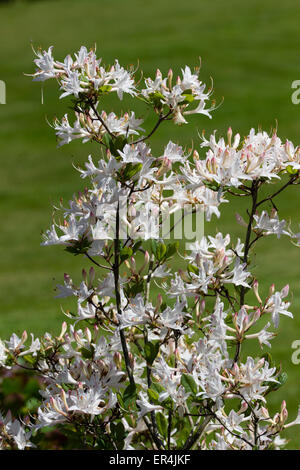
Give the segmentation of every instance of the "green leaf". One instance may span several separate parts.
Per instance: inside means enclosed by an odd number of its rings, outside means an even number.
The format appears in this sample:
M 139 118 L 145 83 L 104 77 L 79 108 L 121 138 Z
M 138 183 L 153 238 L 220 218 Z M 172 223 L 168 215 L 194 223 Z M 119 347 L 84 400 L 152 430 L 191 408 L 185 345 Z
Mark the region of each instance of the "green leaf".
M 142 163 L 138 163 L 134 164 L 132 163 L 128 163 L 123 170 L 121 179 L 125 182 L 133 178 L 142 168 Z
M 118 150 L 123 150 L 123 149 L 127 142 L 127 139 L 123 136 L 113 137 L 107 132 L 102 136 L 102 141 L 105 145 L 116 158 L 117 160 L 121 160 L 121 156 L 119 154 Z
M 181 383 L 185 390 L 193 395 L 196 395 L 197 391 L 197 386 L 194 380 L 190 374 L 182 374 L 181 379 Z
M 159 403 L 160 405 L 169 410 L 173 410 L 173 402 L 171 398 L 169 396 L 168 398 L 163 401 L 164 402 Z
M 120 253 L 120 261 L 123 262 L 127 259 L 132 256 L 133 252 L 133 250 L 129 247 L 123 247 Z
M 167 259 L 174 255 L 177 251 L 179 248 L 179 242 L 177 241 L 173 243 L 168 245 L 167 248 L 165 256 L 166 260 Z
M 157 244 L 156 252 L 155 254 L 158 261 L 162 261 L 166 253 L 167 249 L 166 245 L 165 244 L 160 242 L 160 243 Z
M 103 93 L 108 93 L 112 88 L 112 86 L 110 85 L 104 85 L 100 87 L 99 86 L 99 91 Z
M 86 359 L 91 359 L 93 356 L 93 350 L 90 350 L 84 347 L 83 346 L 80 350 L 82 357 Z
M 36 411 L 37 409 L 40 405 L 40 400 L 34 397 L 31 398 L 27 400 L 25 405 L 22 410 L 22 412 L 27 413 Z
M 158 341 L 154 341 L 156 342 L 147 342 L 144 349 L 145 353 L 145 358 L 147 362 L 147 364 L 152 365 L 159 351 L 160 346 L 160 342 Z
M 296 173 L 300 170 L 296 169 L 295 169 L 290 165 L 286 167 L 287 172 L 292 175 L 298 174 Z
M 156 420 L 158 429 L 161 435 L 166 438 L 167 436 L 168 427 L 168 423 L 166 418 L 163 413 L 159 412 L 156 415 Z
M 185 90 L 182 94 L 185 98 L 183 102 L 179 103 L 182 104 L 188 104 L 193 102 L 194 101 L 194 97 L 192 93 L 192 90 Z
M 188 264 L 187 269 L 189 273 L 193 273 L 197 275 L 199 274 L 199 268 L 191 264 Z
M 32 355 L 28 354 L 28 355 L 23 356 L 23 359 L 27 362 L 33 365 L 34 364 L 37 362 L 37 358 L 35 356 L 35 359 Z
M 132 406 L 134 405 L 136 398 L 136 385 L 134 384 L 129 384 L 125 390 L 124 389 L 123 398 L 123 403 L 125 408 L 127 409 Z
M 69 252 L 75 255 L 76 256 L 80 254 L 85 254 L 89 249 L 91 245 L 91 242 L 86 238 L 82 238 L 79 240 L 74 240 L 71 245 L 65 248 L 65 251 Z
M 132 249 L 133 253 L 137 252 L 140 247 L 141 247 L 142 243 L 142 241 L 140 240 L 138 241 L 134 244 L 134 245 Z
M 262 358 L 264 358 L 267 363 L 268 361 L 269 366 L 272 367 L 274 366 L 274 364 L 271 354 L 268 352 L 264 353 L 261 357 Z
M 276 379 L 278 380 L 278 383 L 272 382 L 267 382 L 267 384 L 269 387 L 268 392 L 271 392 L 276 391 L 283 386 L 286 382 L 288 378 L 288 374 L 286 372 L 282 372 Z
M 139 281 L 130 286 L 127 286 L 125 290 L 127 297 L 135 297 L 136 295 L 144 290 L 144 281 L 145 280 L 141 279 Z
M 152 252 L 155 256 L 156 253 L 157 247 L 158 242 L 157 244 L 157 240 L 153 239 L 151 239 L 151 248 Z
M 156 405 L 158 405 L 160 404 L 159 399 L 159 393 L 153 389 L 151 388 L 150 387 L 147 391 L 148 396 L 150 400 L 150 402 Z
M 123 449 L 124 445 L 125 433 L 125 429 L 123 424 L 120 420 L 118 423 L 111 423 L 110 427 L 112 436 L 114 441 L 117 445 L 118 449 Z
M 161 109 L 163 107 L 163 103 L 162 105 L 161 100 L 165 100 L 164 96 L 160 93 L 156 91 L 155 93 L 151 93 L 149 96 L 149 99 L 151 103 L 155 106 L 155 108 Z

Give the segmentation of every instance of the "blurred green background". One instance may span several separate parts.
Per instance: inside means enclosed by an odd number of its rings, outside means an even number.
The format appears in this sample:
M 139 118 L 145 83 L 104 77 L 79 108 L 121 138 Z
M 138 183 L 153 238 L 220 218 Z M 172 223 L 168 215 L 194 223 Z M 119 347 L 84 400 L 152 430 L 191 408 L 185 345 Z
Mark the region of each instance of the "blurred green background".
M 169 139 L 190 146 L 192 141 L 197 149 L 199 140 L 197 132 L 206 129 L 206 136 L 217 129 L 219 135 L 224 134 L 229 125 L 243 136 L 252 128 L 260 126 L 269 132 L 278 123 L 278 133 L 283 140 L 290 139 L 297 145 L 300 140 L 300 107 L 291 103 L 292 81 L 300 79 L 300 3 L 290 0 L 251 0 L 244 2 L 237 0 L 215 0 L 165 1 L 117 0 L 113 2 L 97 0 L 26 1 L 0 3 L 1 35 L 0 58 L 0 80 L 5 81 L 7 89 L 7 105 L 0 105 L 0 144 L 1 166 L 0 204 L 1 216 L 0 247 L 0 337 L 6 337 L 14 331 L 21 333 L 24 328 L 37 334 L 47 331 L 56 333 L 65 318 L 60 310 L 69 304 L 54 298 L 54 288 L 66 271 L 79 281 L 83 262 L 56 247 L 40 248 L 41 230 L 47 229 L 51 222 L 53 204 L 58 204 L 61 196 L 67 202 L 74 192 L 83 188 L 85 184 L 71 165 L 85 162 L 88 155 L 99 156 L 99 149 L 93 145 L 76 143 L 57 149 L 54 131 L 45 122 L 68 111 L 69 100 L 59 100 L 57 86 L 53 81 L 44 84 L 44 105 L 41 104 L 41 86 L 23 74 L 34 72 L 32 45 L 45 49 L 54 44 L 54 56 L 60 60 L 83 45 L 91 47 L 96 43 L 98 55 L 111 64 L 117 57 L 122 65 L 138 63 L 145 76 L 154 76 L 157 66 L 166 74 L 170 66 L 177 72 L 185 65 L 196 66 L 202 57 L 202 80 L 208 82 L 213 76 L 216 102 L 225 101 L 210 120 L 203 116 L 190 116 L 191 126 L 177 127 L 168 122 L 154 137 L 151 144 L 155 152 L 160 152 Z M 259 280 L 261 295 L 266 294 L 273 281 L 278 289 L 290 283 L 293 319 L 281 318 L 278 337 L 273 341 L 272 355 L 289 375 L 289 382 L 271 398 L 272 411 L 277 410 L 282 400 L 286 399 L 291 418 L 295 417 L 300 399 L 300 365 L 292 365 L 291 358 L 293 341 L 300 338 L 300 251 L 287 240 L 274 238 L 258 242 L 252 266 Z M 245 214 L 245 202 L 239 199 L 232 204 L 224 204 L 221 218 L 205 226 L 205 233 L 214 233 L 218 230 L 243 237 L 243 230 L 235 222 L 234 212 Z M 295 188 L 290 188 L 276 200 L 282 218 L 291 218 L 296 232 L 300 219 L 298 212 L 300 198 Z M 115 100 L 107 101 L 106 110 L 130 110 L 131 98 L 120 103 Z M 293 428 L 286 436 L 291 439 L 289 448 L 300 448 L 300 428 Z M 149 130 L 153 121 L 152 113 L 147 112 Z M 139 105 L 138 114 L 144 113 L 143 107 Z

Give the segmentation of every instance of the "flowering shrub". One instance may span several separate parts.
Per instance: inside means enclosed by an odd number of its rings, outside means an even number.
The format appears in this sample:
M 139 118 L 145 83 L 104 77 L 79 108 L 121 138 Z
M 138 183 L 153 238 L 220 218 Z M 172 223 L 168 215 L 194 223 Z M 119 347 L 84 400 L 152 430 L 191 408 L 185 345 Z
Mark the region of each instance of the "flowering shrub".
M 284 383 L 286 376 L 273 362 L 270 355 L 259 352 L 257 357 L 242 357 L 241 346 L 245 340 L 257 341 L 257 346 L 270 346 L 281 315 L 292 317 L 288 300 L 288 286 L 277 288 L 272 284 L 267 298 L 260 298 L 258 282 L 249 271 L 249 258 L 253 247 L 260 238 L 273 235 L 289 237 L 296 245 L 300 245 L 300 235 L 293 232 L 285 220 L 280 220 L 273 200 L 285 188 L 299 183 L 300 149 L 289 142 L 283 143 L 277 135 L 253 130 L 243 140 L 229 128 L 225 138 L 203 138 L 199 149 L 189 153 L 176 143 L 169 141 L 159 156 L 154 156 L 147 142 L 165 121 L 171 120 L 177 125 L 184 125 L 191 114 L 203 114 L 209 117 L 216 106 L 210 103 L 211 92 L 199 79 L 199 70 L 192 71 L 187 65 L 175 82 L 171 69 L 165 78 L 158 69 L 156 76 L 137 83 L 134 69 L 125 70 L 116 59 L 114 66 L 106 67 L 93 51 L 82 47 L 74 58 L 67 56 L 63 62 L 55 61 L 51 46 L 48 51 L 36 52 L 34 80 L 39 81 L 56 78 L 62 97 L 71 96 L 75 120 L 66 115 L 52 124 L 60 146 L 77 139 L 97 142 L 104 152 L 97 163 L 90 155 L 84 167 L 78 168 L 81 178 L 91 181 L 88 188 L 74 196 L 67 207 L 60 206 L 63 221 L 55 222 L 43 237 L 43 245 L 62 245 L 68 253 L 88 258 L 91 263 L 89 271 L 83 270 L 80 285 L 75 284 L 69 274 L 65 274 L 63 283 L 57 286 L 57 298 L 75 296 L 78 310 L 65 313 L 71 321 L 63 323 L 58 337 L 47 333 L 39 339 L 24 332 L 21 339 L 14 333 L 9 340 L 0 342 L 0 366 L 14 374 L 16 368 L 29 370 L 41 379 L 39 395 L 35 394 L 35 405 L 18 420 L 9 413 L 0 415 L 0 444 L 3 449 L 42 446 L 44 433 L 55 429 L 77 448 L 110 449 L 278 449 L 287 443 L 279 434 L 286 428 L 300 423 L 300 413 L 294 421 L 289 421 L 285 401 L 273 417 L 268 410 L 268 396 Z M 183 254 L 184 269 L 176 270 L 173 257 L 181 251 L 179 241 L 162 236 L 162 229 L 171 216 L 187 209 L 194 214 L 203 214 L 207 221 L 220 216 L 220 207 L 232 198 L 243 197 L 250 201 L 246 220 L 237 214 L 237 221 L 245 230 L 245 240 L 231 240 L 230 234 L 200 237 L 189 244 Z M 147 132 L 142 128 L 143 122 L 133 111 L 118 116 L 102 109 L 103 96 L 115 92 L 120 100 L 127 94 L 151 108 L 157 116 L 156 125 Z M 262 196 L 261 188 L 284 179 L 281 189 Z M 250 305 L 245 301 L 250 292 L 256 300 Z M 169 226 L 168 235 L 175 230 L 175 223 Z M 266 208 L 270 201 L 274 208 L 270 213 Z M 161 292 L 154 296 L 155 287 Z

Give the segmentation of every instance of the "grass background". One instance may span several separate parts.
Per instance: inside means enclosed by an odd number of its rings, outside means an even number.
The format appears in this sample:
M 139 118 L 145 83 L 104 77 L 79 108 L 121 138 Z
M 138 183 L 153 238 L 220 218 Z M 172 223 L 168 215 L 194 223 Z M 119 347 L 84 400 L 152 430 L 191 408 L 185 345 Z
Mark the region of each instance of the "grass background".
M 207 81 L 213 76 L 216 102 L 225 101 L 210 120 L 203 116 L 191 116 L 192 125 L 180 128 L 168 123 L 153 137 L 152 146 L 157 153 L 169 139 L 188 145 L 198 145 L 197 132 L 206 129 L 206 136 L 216 129 L 219 135 L 224 134 L 229 125 L 243 136 L 252 128 L 260 126 L 268 131 L 278 123 L 278 133 L 283 140 L 288 138 L 299 144 L 300 107 L 291 103 L 292 82 L 300 78 L 300 4 L 292 0 L 251 0 L 244 2 L 237 0 L 215 0 L 165 1 L 117 0 L 113 2 L 97 0 L 51 0 L 36 2 L 18 1 L 0 5 L 1 32 L 0 61 L 0 77 L 7 85 L 7 105 L 0 105 L 0 209 L 1 219 L 0 242 L 0 337 L 6 337 L 14 331 L 21 333 L 24 328 L 37 334 L 47 331 L 56 332 L 64 318 L 61 312 L 60 301 L 54 298 L 54 288 L 66 271 L 79 280 L 82 259 L 72 257 L 56 247 L 40 248 L 40 233 L 51 225 L 52 204 L 58 204 L 60 196 L 67 202 L 74 192 L 83 188 L 83 182 L 71 164 L 83 163 L 90 153 L 95 157 L 99 154 L 98 147 L 76 143 L 57 150 L 54 133 L 45 121 L 56 116 L 61 117 L 68 109 L 68 100 L 59 101 L 56 83 L 46 82 L 44 89 L 44 105 L 41 104 L 41 87 L 23 74 L 34 72 L 31 44 L 45 48 L 54 45 L 54 56 L 60 60 L 83 44 L 91 48 L 96 42 L 99 55 L 109 64 L 117 57 L 121 64 L 139 63 L 146 76 L 153 75 L 158 66 L 165 74 L 170 67 L 179 72 L 181 65 L 198 65 L 198 56 L 202 57 L 202 80 Z M 291 343 L 300 337 L 300 251 L 286 240 L 274 238 L 258 242 L 254 258 L 254 271 L 259 280 L 262 294 L 266 294 L 271 283 L 275 283 L 278 289 L 290 283 L 293 319 L 281 318 L 278 337 L 273 342 L 272 355 L 289 374 L 289 383 L 271 398 L 271 410 L 276 411 L 285 397 L 292 419 L 296 414 L 300 397 L 299 388 L 300 366 L 291 363 Z M 205 225 L 206 234 L 218 230 L 243 237 L 243 229 L 235 224 L 234 212 L 245 213 L 245 203 L 239 199 L 232 204 L 224 205 L 221 218 Z M 295 188 L 290 188 L 276 200 L 282 218 L 292 218 L 295 230 L 300 222 L 298 211 L 300 199 Z M 291 439 L 289 448 L 300 448 L 300 428 L 294 428 L 285 435 Z M 115 100 L 107 102 L 107 110 L 130 109 L 131 99 L 125 99 L 121 104 Z M 147 126 L 151 127 L 152 117 L 149 113 Z

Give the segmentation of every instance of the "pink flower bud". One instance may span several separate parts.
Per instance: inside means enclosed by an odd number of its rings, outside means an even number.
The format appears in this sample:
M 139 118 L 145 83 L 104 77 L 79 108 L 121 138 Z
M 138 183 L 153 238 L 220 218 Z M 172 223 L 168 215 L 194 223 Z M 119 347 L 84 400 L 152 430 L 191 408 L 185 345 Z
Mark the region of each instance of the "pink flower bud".
M 286 297 L 288 295 L 289 291 L 289 285 L 286 285 L 281 291 L 281 295 L 282 297 Z
M 68 323 L 64 322 L 63 321 L 61 331 L 59 336 L 58 339 L 58 340 L 62 340 L 65 333 L 66 333 L 67 329 L 67 324 Z
M 241 407 L 238 413 L 240 414 L 245 412 L 248 408 L 248 404 L 244 401 L 242 401 L 241 406 Z
M 273 295 L 275 291 L 275 286 L 273 283 L 270 287 L 269 292 L 269 296 Z
M 269 413 L 268 410 L 264 407 L 262 405 L 261 410 L 262 414 L 265 419 L 269 419 L 270 415 L 269 417 Z
M 25 329 L 22 334 L 21 340 L 21 344 L 25 343 L 28 337 L 27 331 Z
M 133 354 L 130 352 L 128 353 L 130 365 L 132 370 L 134 369 L 134 365 L 135 361 Z
M 196 151 L 198 150 L 194 150 L 193 155 L 193 159 L 195 160 L 199 160 L 200 158 L 199 153 Z
M 229 127 L 227 133 L 227 137 L 229 146 L 231 146 L 232 133 L 232 129 L 233 128 Z
M 121 368 L 122 360 L 122 356 L 120 352 L 116 351 L 114 354 L 114 361 L 117 367 L 120 368 Z
M 87 326 L 85 329 L 85 334 L 87 339 L 90 344 L 92 340 L 92 337 L 91 332 Z
M 95 270 L 92 266 L 89 271 L 89 285 L 93 285 L 92 284 L 95 278 Z
M 262 301 L 259 295 L 258 290 L 258 281 L 256 280 L 254 280 L 253 285 L 253 290 L 255 295 L 257 299 L 260 304 L 262 303 Z
M 161 294 L 159 293 L 157 296 L 157 300 L 156 305 L 157 311 L 160 308 L 163 302 L 163 299 Z

